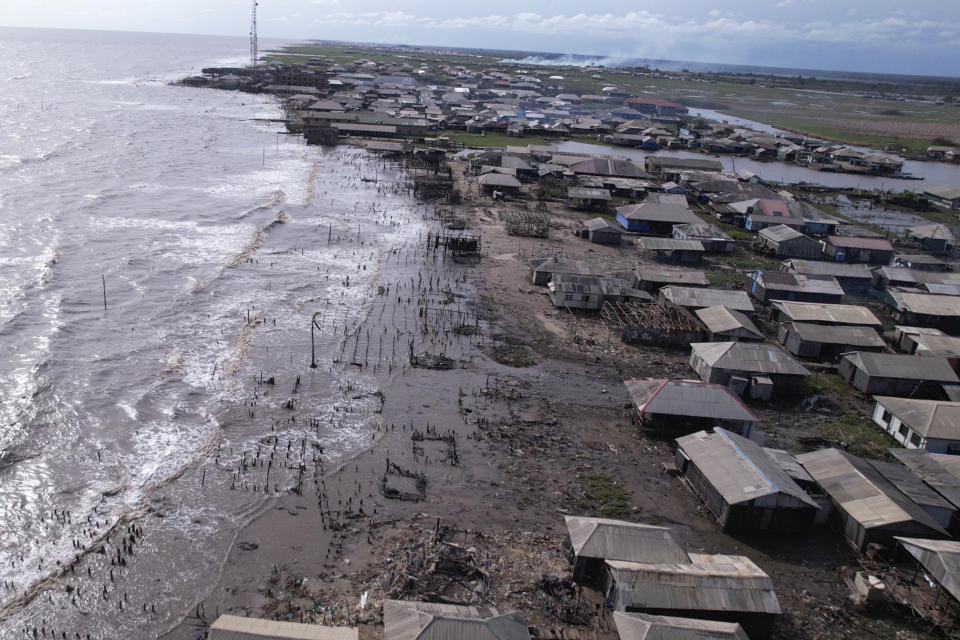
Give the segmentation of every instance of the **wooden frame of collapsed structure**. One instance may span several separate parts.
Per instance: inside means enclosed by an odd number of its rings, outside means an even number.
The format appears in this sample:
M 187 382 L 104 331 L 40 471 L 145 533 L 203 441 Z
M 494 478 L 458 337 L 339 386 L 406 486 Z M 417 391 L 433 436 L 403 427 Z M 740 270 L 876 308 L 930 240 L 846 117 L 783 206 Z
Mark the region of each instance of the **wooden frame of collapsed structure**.
M 704 338 L 705 330 L 702 324 L 684 308 L 667 301 L 648 303 L 618 302 L 605 302 L 601 310 L 601 316 L 609 328 L 615 328 L 619 330 L 622 342 L 630 344 L 659 344 L 678 347 Z
M 481 255 L 481 234 L 475 234 L 436 232 L 430 231 L 427 236 L 426 243 L 427 250 L 434 252 L 442 248 L 444 255 L 450 254 L 455 262 L 479 262 Z
M 506 229 L 509 235 L 532 237 L 547 238 L 549 234 L 550 224 L 550 217 L 542 213 L 519 210 L 507 211 L 504 216 Z

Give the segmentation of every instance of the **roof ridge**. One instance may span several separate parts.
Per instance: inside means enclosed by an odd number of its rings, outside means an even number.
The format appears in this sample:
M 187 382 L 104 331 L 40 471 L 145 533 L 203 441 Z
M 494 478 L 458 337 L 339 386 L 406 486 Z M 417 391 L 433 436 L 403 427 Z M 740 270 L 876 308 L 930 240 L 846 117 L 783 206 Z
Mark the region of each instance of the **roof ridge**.
M 767 476 L 746 454 L 728 435 L 724 429 L 720 427 L 716 427 L 713 431 L 725 439 L 734 449 L 760 476 L 764 480 L 777 492 L 782 492 L 782 489 Z

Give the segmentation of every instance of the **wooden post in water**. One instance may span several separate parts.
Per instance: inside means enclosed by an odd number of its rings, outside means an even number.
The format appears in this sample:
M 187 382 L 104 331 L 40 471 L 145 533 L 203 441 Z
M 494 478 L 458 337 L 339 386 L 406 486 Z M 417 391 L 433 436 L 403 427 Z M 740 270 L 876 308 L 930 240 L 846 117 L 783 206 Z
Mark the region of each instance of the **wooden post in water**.
M 106 294 L 105 279 L 105 275 L 101 274 L 103 290 L 103 295 L 104 309 L 107 310 L 107 299 Z

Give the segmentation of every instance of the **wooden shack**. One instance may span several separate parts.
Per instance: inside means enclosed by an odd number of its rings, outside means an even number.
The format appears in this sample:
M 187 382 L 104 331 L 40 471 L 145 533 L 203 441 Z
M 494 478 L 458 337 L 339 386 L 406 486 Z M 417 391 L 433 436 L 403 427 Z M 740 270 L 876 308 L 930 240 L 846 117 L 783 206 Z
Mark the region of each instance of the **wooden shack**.
M 852 351 L 866 351 L 881 352 L 886 349 L 886 344 L 882 337 L 872 328 L 855 326 L 832 326 L 798 322 L 785 322 L 780 325 L 778 333 L 778 341 L 792 354 L 799 357 L 832 361 L 838 359 L 840 355 Z
M 960 380 L 946 358 L 932 357 L 919 357 L 914 355 L 879 353 L 857 351 L 841 355 L 838 373 L 841 377 L 862 392 L 868 394 L 918 398 L 939 399 L 944 397 L 943 384 L 960 385 Z

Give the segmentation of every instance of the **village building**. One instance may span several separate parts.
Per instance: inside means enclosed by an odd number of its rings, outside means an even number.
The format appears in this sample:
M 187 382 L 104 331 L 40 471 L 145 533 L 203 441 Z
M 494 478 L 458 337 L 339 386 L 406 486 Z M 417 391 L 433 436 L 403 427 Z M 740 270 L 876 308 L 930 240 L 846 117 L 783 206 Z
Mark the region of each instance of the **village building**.
M 824 254 L 837 262 L 879 264 L 885 265 L 890 263 L 895 251 L 891 243 L 883 238 L 874 238 L 839 236 L 827 236 L 824 242 Z
M 952 254 L 954 250 L 960 243 L 954 229 L 944 224 L 933 223 L 906 228 L 904 232 L 905 239 L 915 241 L 923 250 L 937 254 Z
M 918 582 L 920 590 L 929 585 L 934 593 L 927 596 L 925 600 L 934 610 L 949 611 L 955 608 L 960 600 L 960 541 L 950 540 L 937 540 L 899 536 L 894 539 L 907 555 L 914 560 L 917 568 L 916 574 L 922 570 L 924 582 Z M 941 597 L 944 602 L 940 605 Z M 916 609 L 923 609 L 914 605 Z M 943 597 L 944 592 L 947 596 Z
M 771 306 L 770 312 L 773 319 L 779 322 L 802 322 L 832 326 L 862 326 L 882 330 L 882 323 L 867 307 L 856 305 L 832 304 L 821 304 L 804 302 L 774 301 Z
M 810 276 L 818 276 L 835 277 L 847 295 L 863 295 L 867 293 L 871 285 L 872 279 L 872 273 L 868 264 L 851 264 L 801 259 L 790 259 L 781 263 L 780 270 L 789 273 L 795 273 Z
M 960 188 L 948 186 L 932 185 L 927 187 L 923 190 L 923 194 L 929 201 L 938 206 L 953 210 L 960 210 Z
M 919 336 L 937 336 L 944 337 L 947 335 L 938 329 L 926 327 L 916 327 L 901 325 L 895 325 L 894 330 L 894 342 L 899 349 L 907 353 L 915 353 Z
M 840 303 L 845 293 L 835 278 L 785 273 L 781 271 L 754 271 L 747 274 L 749 291 L 750 295 L 763 304 L 769 304 L 774 300 L 780 300 L 829 304 Z
M 960 273 L 948 272 L 939 272 L 913 269 L 901 266 L 883 266 L 872 269 L 872 286 L 877 289 L 885 289 L 893 287 L 904 288 L 921 288 L 928 284 L 960 286 Z
M 753 640 L 761 640 L 769 636 L 774 622 L 781 610 L 772 582 L 768 575 L 747 557 L 690 553 L 689 564 L 646 564 L 610 560 L 606 563 L 607 575 L 606 599 L 615 611 L 714 620 L 739 623 Z
M 514 196 L 519 194 L 522 186 L 521 182 L 517 178 L 513 176 L 495 172 L 491 172 L 479 176 L 477 180 L 480 189 L 487 195 L 493 195 L 497 193 Z
M 905 495 L 924 510 L 942 529 L 947 530 L 950 526 L 957 509 L 947 500 L 906 467 L 896 462 L 881 460 L 869 460 L 869 464 L 882 476 L 894 485 Z
M 598 268 L 580 261 L 571 260 L 555 256 L 544 258 L 537 258 L 529 261 L 531 282 L 535 285 L 546 286 L 554 274 L 589 275 L 601 275 Z
M 778 347 L 764 343 L 742 342 L 691 343 L 690 366 L 704 381 L 729 387 L 739 395 L 761 400 L 768 400 L 773 396 L 796 396 L 804 393 L 810 372 L 791 356 Z
M 617 207 L 617 221 L 625 229 L 632 232 L 651 235 L 672 236 L 674 225 L 689 224 L 699 224 L 703 221 L 685 206 L 680 206 L 673 204 L 661 204 L 654 202 L 646 201 L 641 203 Z
M 960 456 L 945 454 L 933 453 L 924 449 L 894 448 L 888 452 L 937 493 L 950 503 L 954 511 L 954 517 L 948 529 L 955 535 L 960 531 L 960 524 L 956 515 L 960 512 Z
M 923 357 L 939 357 L 946 358 L 955 371 L 960 371 L 960 338 L 943 335 L 921 334 L 906 336 L 905 343 L 910 347 L 905 351 Z
M 606 209 L 612 198 L 609 190 L 600 188 L 572 187 L 568 187 L 567 194 L 569 206 L 574 209 L 597 211 L 602 211 Z
M 902 290 L 889 289 L 884 292 L 884 300 L 892 309 L 892 315 L 895 321 L 906 325 L 937 328 L 948 333 L 960 333 L 960 297 L 945 295 L 940 295 Z
M 748 437 L 759 419 L 724 387 L 695 380 L 648 379 L 644 380 L 625 380 L 624 384 L 634 404 L 639 421 L 643 428 L 656 432 L 663 436 L 674 436 L 716 427 L 721 427 Z
M 619 640 L 750 640 L 743 628 L 738 623 L 668 616 L 661 616 L 615 611 L 613 617 Z
M 627 301 L 650 302 L 653 298 L 652 294 L 630 288 L 626 282 L 616 277 L 555 273 L 548 285 L 548 295 L 554 306 L 570 309 L 599 310 L 605 302 L 623 302 Z
M 218 617 L 210 627 L 207 637 L 208 640 L 359 640 L 358 628 L 333 627 L 284 621 L 278 621 L 223 614 Z
M 952 455 L 960 454 L 960 402 L 954 402 L 883 396 L 874 396 L 876 403 L 873 414 L 874 423 L 887 432 L 906 449 L 924 449 L 932 453 L 940 453 Z
M 960 384 L 960 380 L 949 363 L 945 358 L 932 357 L 922 358 L 910 355 L 855 351 L 841 356 L 837 374 L 863 393 L 873 395 L 877 394 L 904 397 L 937 399 L 943 397 L 944 393 L 942 388 L 944 384 L 953 385 Z
M 647 156 L 645 160 L 646 170 L 651 174 L 664 176 L 670 178 L 682 171 L 695 171 L 718 172 L 723 171 L 723 164 L 718 160 L 694 158 L 685 158 L 666 156 Z
M 662 287 L 671 284 L 684 286 L 703 287 L 709 286 L 709 281 L 704 272 L 698 270 L 679 268 L 665 268 L 647 265 L 643 265 L 634 268 L 634 287 L 653 293 L 657 291 Z
M 837 449 L 830 448 L 798 455 L 798 460 L 830 498 L 830 521 L 858 550 L 864 551 L 869 543 L 891 546 L 894 536 L 946 537 L 947 533 L 924 509 L 910 498 L 867 461 Z
M 908 268 L 912 270 L 924 272 L 946 272 L 952 270 L 952 264 L 943 258 L 927 254 L 896 254 L 893 259 L 893 265 Z
M 702 243 L 696 240 L 680 240 L 672 238 L 641 237 L 636 240 L 638 250 L 651 252 L 655 254 L 658 261 L 670 264 L 696 264 L 700 262 L 702 256 L 705 252 Z
M 765 337 L 749 317 L 740 312 L 721 305 L 717 305 L 699 309 L 694 312 L 698 318 L 704 325 L 710 335 L 710 341 L 715 342 L 738 341 L 742 340 L 751 341 L 764 341 Z
M 616 245 L 620 244 L 622 240 L 622 231 L 603 217 L 595 217 L 584 222 L 584 230 L 586 237 L 589 241 L 597 244 Z
M 803 531 L 813 524 L 816 513 L 820 507 L 780 466 L 777 459 L 754 441 L 718 427 L 711 433 L 702 431 L 678 438 L 675 459 L 677 468 L 720 523 L 724 531 L 768 531 L 791 532 Z
M 697 240 L 702 244 L 706 253 L 729 253 L 734 250 L 735 242 L 730 236 L 714 225 L 702 222 L 697 224 L 681 224 L 673 226 L 673 237 L 682 240 Z
M 475 606 L 392 600 L 385 600 L 383 606 L 384 640 L 435 640 L 443 638 L 485 638 L 501 640 L 530 640 L 528 626 L 522 613 L 514 611 L 504 612 L 489 606 Z
M 677 285 L 668 285 L 661 288 L 658 292 L 658 299 L 668 301 L 683 307 L 691 311 L 708 307 L 721 306 L 748 314 L 752 314 L 756 311 L 747 293 L 743 291 L 681 286 Z
M 655 564 L 688 564 L 690 559 L 684 547 L 677 541 L 670 528 L 625 521 L 590 517 L 564 516 L 568 534 L 565 547 L 573 565 L 573 576 L 575 580 L 601 584 L 605 574 L 604 564 L 608 560 L 615 560 Z
M 778 224 L 763 229 L 759 232 L 753 246 L 763 253 L 785 258 L 810 258 L 815 259 L 823 256 L 823 245 L 818 241 L 805 235 L 799 231 L 783 224 Z
M 795 322 L 785 322 L 780 325 L 778 339 L 788 352 L 798 357 L 834 361 L 843 354 L 852 351 L 866 351 L 881 352 L 886 350 L 886 342 L 873 328 L 857 326 L 834 326 Z

